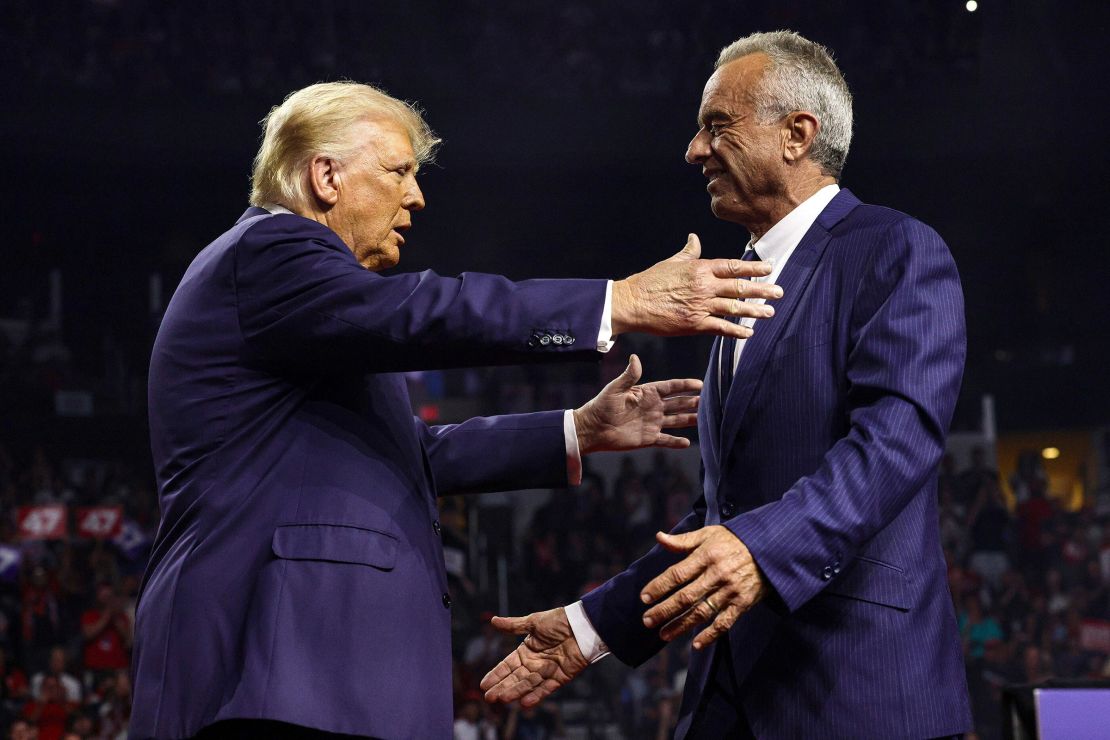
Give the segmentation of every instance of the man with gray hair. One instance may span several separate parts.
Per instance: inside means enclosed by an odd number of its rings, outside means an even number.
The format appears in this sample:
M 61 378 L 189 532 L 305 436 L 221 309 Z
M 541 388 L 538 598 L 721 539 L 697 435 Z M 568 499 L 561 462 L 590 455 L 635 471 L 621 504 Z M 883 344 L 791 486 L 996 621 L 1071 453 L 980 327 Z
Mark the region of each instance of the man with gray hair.
M 635 355 L 624 373 L 579 409 L 472 419 L 456 425 L 430 426 L 413 417 L 402 371 L 471 365 L 588 359 L 609 348 L 614 336 L 631 330 L 662 334 L 717 333 L 743 339 L 753 332 L 720 316 L 769 317 L 772 309 L 739 299 L 782 295 L 778 287 L 740 279 L 769 273 L 770 266 L 731 260 L 702 261 L 695 236 L 679 254 L 624 280 L 534 280 L 515 283 L 496 275 L 377 274 L 397 264 L 413 214 L 425 206 L 416 173 L 438 142 L 416 109 L 370 86 L 346 82 L 314 85 L 292 94 L 268 115 L 254 170 L 251 209 L 195 258 L 170 301 L 153 346 L 148 387 L 151 438 L 162 518 L 137 605 L 132 738 L 302 738 L 341 734 L 396 738 L 451 736 L 450 599 L 435 498 L 442 494 L 568 486 L 581 481 L 581 455 L 603 450 L 686 446 L 688 441 L 661 431 L 694 424 L 699 380 L 677 380 L 635 385 L 642 371 Z
M 938 532 L 936 471 L 960 386 L 965 350 L 962 292 L 952 256 L 936 232 L 901 212 L 865 204 L 838 185 L 852 135 L 851 94 L 827 50 L 791 31 L 750 35 L 724 48 L 703 91 L 696 134 L 687 149 L 686 161 L 702 167 L 715 216 L 744 226 L 751 235 L 743 258 L 774 262 L 771 279 L 781 283 L 787 295 L 776 303 L 776 320 L 747 340 L 718 339 L 710 355 L 698 415 L 704 487 L 691 512 L 644 557 L 573 605 L 517 618 L 494 618 L 495 627 L 528 637 L 482 680 L 487 700 L 535 704 L 610 651 L 627 664 L 640 665 L 678 636 L 693 632 L 693 650 L 675 737 L 931 738 L 957 735 L 972 728 L 961 650 Z

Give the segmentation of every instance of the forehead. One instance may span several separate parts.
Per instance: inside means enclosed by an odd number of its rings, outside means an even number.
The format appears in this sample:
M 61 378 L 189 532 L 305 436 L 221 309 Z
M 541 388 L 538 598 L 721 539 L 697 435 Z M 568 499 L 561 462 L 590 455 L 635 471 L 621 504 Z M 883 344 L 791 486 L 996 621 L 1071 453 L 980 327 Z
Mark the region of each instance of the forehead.
M 715 115 L 734 116 L 754 107 L 754 93 L 770 60 L 765 54 L 757 53 L 741 57 L 725 64 L 715 70 L 705 85 L 698 116 L 703 120 Z
M 361 152 L 375 156 L 383 162 L 397 165 L 416 160 L 408 130 L 400 123 L 393 119 L 384 117 L 364 120 L 355 124 L 355 135 Z

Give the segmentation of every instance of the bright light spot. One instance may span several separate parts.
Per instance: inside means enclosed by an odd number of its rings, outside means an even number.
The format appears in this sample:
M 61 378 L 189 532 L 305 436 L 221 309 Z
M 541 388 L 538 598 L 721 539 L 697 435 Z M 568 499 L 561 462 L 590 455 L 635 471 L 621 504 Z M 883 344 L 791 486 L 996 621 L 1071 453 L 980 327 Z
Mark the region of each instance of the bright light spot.
M 978 8 L 978 2 L 975 0 L 968 0 L 965 5 L 967 12 L 975 12 Z
M 1048 447 L 1043 449 L 1041 453 L 1043 458 L 1047 460 L 1053 460 L 1059 458 L 1060 454 L 1060 449 L 1053 447 Z

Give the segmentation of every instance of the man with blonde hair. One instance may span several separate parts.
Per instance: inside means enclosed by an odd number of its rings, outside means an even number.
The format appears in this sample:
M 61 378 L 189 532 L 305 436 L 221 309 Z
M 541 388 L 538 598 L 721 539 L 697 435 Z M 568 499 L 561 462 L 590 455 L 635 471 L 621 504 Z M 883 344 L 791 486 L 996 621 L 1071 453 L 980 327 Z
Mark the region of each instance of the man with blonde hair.
M 770 266 L 736 260 L 701 261 L 695 236 L 679 254 L 625 280 L 537 280 L 515 283 L 495 275 L 377 274 L 398 263 L 413 213 L 425 207 L 416 174 L 438 142 L 416 109 L 369 86 L 345 82 L 314 85 L 294 93 L 268 115 L 254 171 L 251 209 L 195 258 L 170 302 L 154 345 L 149 378 L 150 431 L 163 517 L 139 598 L 135 640 L 133 738 L 309 737 L 336 734 L 404 738 L 447 737 L 451 731 L 450 605 L 436 505 L 437 494 L 575 485 L 581 478 L 581 455 L 601 450 L 689 444 L 660 430 L 693 424 L 696 398 L 678 395 L 701 386 L 695 379 L 637 385 L 639 360 L 580 409 L 476 419 L 432 428 L 413 418 L 402 371 L 467 365 L 551 361 L 597 356 L 621 332 L 752 334 L 720 316 L 765 317 L 772 311 L 741 299 L 781 295 L 777 287 L 740 279 L 769 272 Z

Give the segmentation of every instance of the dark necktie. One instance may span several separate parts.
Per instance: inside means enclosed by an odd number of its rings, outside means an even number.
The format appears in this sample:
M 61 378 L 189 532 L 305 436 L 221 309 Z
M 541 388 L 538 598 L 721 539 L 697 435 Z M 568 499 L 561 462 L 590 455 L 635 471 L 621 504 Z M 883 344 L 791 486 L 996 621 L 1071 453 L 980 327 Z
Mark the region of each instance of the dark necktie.
M 734 372 L 733 359 L 737 340 L 733 337 L 722 337 L 720 360 L 720 385 L 721 391 L 720 395 L 722 407 L 727 398 Z M 746 250 L 742 257 L 742 261 L 756 261 L 760 259 L 754 248 Z M 727 317 L 734 323 L 739 323 L 739 317 Z

